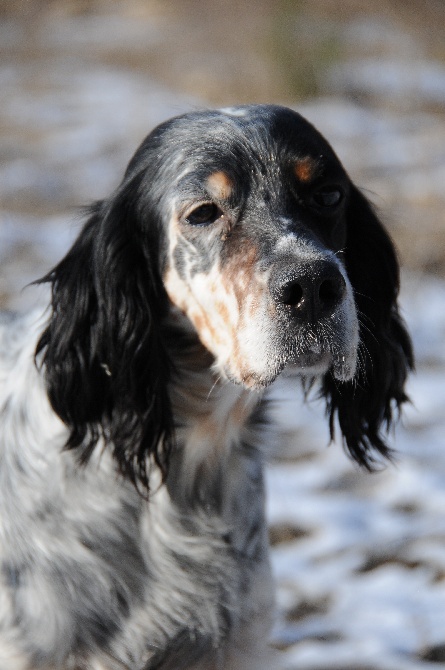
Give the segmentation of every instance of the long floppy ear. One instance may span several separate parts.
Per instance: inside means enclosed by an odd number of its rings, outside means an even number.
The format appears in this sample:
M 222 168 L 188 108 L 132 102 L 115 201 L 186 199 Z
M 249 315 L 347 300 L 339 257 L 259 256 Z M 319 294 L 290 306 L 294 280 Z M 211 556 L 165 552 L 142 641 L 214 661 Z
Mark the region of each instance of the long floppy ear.
M 86 463 L 101 436 L 111 445 L 119 470 L 135 484 L 148 488 L 148 457 L 152 456 L 165 475 L 171 442 L 172 420 L 167 386 L 170 368 L 160 327 L 167 308 L 167 301 L 160 278 L 156 235 L 152 233 L 152 248 L 147 241 L 151 232 L 145 230 L 143 239 L 136 209 L 138 184 L 124 184 L 110 200 L 99 202 L 91 208 L 89 218 L 76 242 L 63 260 L 42 281 L 52 283 L 52 312 L 49 324 L 38 343 L 36 355 L 44 370 L 49 398 L 54 410 L 71 430 L 66 447 L 79 450 L 80 460 Z
M 360 325 L 360 351 L 358 373 L 353 381 L 340 383 L 327 374 L 323 383 L 322 393 L 326 396 L 332 438 L 337 415 L 345 445 L 352 457 L 370 470 L 375 463 L 373 448 L 387 458 L 391 453 L 382 434 L 382 429 L 389 429 L 402 404 L 408 399 L 403 389 L 408 372 L 414 365 L 411 341 L 398 311 L 397 300 L 399 289 L 399 268 L 393 244 L 378 219 L 371 205 L 356 187 L 352 187 L 351 197 L 347 217 L 347 240 L 345 254 L 346 269 L 353 287 Z

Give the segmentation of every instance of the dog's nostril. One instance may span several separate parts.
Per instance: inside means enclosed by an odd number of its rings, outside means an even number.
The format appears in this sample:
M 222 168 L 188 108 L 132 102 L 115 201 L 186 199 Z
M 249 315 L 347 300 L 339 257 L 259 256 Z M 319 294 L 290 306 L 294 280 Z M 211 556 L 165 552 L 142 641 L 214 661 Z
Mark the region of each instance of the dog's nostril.
M 342 297 L 345 286 L 344 278 L 340 275 L 337 276 L 339 277 L 326 279 L 319 285 L 318 298 L 320 306 L 323 310 L 334 308 Z
M 281 301 L 283 304 L 291 306 L 297 306 L 302 300 L 304 296 L 304 291 L 302 286 L 297 282 L 293 282 L 286 286 L 285 286 L 282 292 Z

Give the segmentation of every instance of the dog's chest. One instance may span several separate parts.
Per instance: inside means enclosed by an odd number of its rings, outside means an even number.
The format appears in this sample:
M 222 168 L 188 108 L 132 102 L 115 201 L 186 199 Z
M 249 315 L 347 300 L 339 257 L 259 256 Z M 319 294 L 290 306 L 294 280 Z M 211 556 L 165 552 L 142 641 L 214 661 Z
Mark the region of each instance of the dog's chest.
M 195 470 L 196 476 L 186 485 L 182 477 L 191 477 L 191 470 L 181 446 L 173 457 L 167 483 L 153 497 L 144 520 L 144 537 L 148 553 L 150 578 L 149 597 L 152 609 L 151 614 L 152 639 L 158 639 L 159 647 L 170 646 L 162 631 L 169 630 L 172 638 L 186 634 L 208 642 L 210 648 L 218 648 L 234 630 L 238 630 L 252 617 L 258 616 L 259 602 L 268 599 L 268 563 L 266 530 L 264 520 L 264 500 L 262 466 L 258 454 L 242 443 L 234 445 L 225 455 L 224 463 L 213 463 L 209 471 L 209 463 L 203 464 Z

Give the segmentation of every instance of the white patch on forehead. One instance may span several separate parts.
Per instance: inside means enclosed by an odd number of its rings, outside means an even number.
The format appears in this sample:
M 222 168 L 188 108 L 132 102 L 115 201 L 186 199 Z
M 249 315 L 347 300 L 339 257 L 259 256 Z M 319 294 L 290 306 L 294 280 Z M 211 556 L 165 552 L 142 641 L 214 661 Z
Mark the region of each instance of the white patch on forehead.
M 243 117 L 247 115 L 247 110 L 243 108 L 237 107 L 225 107 L 227 108 L 222 108 L 219 110 L 220 112 L 230 116 L 241 117 Z

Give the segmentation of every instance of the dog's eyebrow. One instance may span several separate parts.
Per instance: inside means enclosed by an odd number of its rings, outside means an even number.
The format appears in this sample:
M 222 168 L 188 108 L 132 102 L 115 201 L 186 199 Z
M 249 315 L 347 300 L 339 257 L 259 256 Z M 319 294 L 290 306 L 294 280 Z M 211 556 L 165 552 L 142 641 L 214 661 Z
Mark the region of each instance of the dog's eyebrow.
M 310 156 L 307 156 L 303 158 L 296 161 L 294 167 L 294 172 L 297 178 L 301 182 L 306 183 L 310 181 L 316 174 L 318 166 L 316 161 Z
M 232 179 L 223 171 L 216 171 L 208 176 L 206 182 L 206 186 L 211 195 L 218 199 L 225 200 L 231 196 L 234 186 Z

